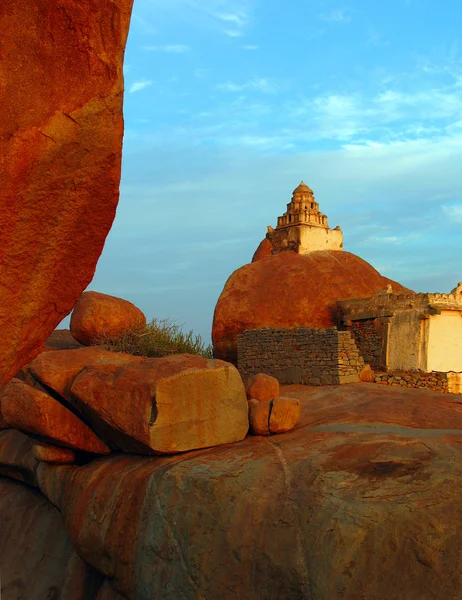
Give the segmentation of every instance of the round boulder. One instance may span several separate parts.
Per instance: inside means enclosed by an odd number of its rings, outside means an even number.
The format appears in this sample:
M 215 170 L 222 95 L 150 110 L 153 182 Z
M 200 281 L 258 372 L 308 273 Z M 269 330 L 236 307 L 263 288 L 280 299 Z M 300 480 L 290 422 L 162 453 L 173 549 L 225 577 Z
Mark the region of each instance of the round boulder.
M 352 253 L 341 251 L 316 251 L 303 255 L 287 251 L 245 265 L 234 272 L 227 281 L 215 307 L 212 334 L 215 357 L 235 363 L 237 358 L 237 336 L 244 331 L 266 327 L 281 328 L 307 327 L 312 328 L 326 328 L 336 325 L 336 302 L 344 299 L 370 297 L 391 283 L 394 290 L 405 290 L 401 285 L 384 277 L 368 263 Z
M 254 399 L 261 402 L 261 401 L 272 400 L 278 397 L 280 389 L 279 382 L 276 378 L 262 373 L 258 373 L 250 378 L 246 383 L 246 392 L 248 400 Z
M 112 296 L 96 292 L 90 291 L 82 294 L 76 304 L 72 313 L 70 324 L 70 330 L 73 337 L 82 344 L 89 345 L 101 343 L 106 339 L 115 339 L 121 337 L 126 333 L 146 326 L 146 318 L 142 311 L 128 301 Z

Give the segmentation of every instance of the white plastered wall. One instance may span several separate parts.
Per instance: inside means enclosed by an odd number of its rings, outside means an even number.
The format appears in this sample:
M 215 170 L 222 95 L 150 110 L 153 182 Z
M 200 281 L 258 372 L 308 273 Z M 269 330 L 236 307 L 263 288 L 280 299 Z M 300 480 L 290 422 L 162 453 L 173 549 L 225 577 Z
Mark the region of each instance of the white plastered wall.
M 300 244 L 299 253 L 303 254 L 319 250 L 343 250 L 343 234 L 341 230 L 333 230 L 321 227 L 300 226 Z
M 427 349 L 427 360 L 426 371 L 440 371 L 444 372 L 451 371 L 462 372 L 462 312 L 454 311 L 442 311 L 441 314 L 430 316 L 429 323 Z

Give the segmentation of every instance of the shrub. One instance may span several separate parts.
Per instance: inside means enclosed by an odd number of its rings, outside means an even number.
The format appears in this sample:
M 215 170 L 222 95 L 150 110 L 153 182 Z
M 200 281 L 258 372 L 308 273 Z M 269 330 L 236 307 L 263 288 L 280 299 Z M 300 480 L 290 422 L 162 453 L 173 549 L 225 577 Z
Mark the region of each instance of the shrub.
M 204 343 L 200 335 L 194 334 L 192 330 L 185 334 L 181 327 L 169 319 L 153 319 L 145 328 L 127 332 L 122 337 L 115 339 L 105 338 L 97 341 L 112 351 L 126 353 L 139 356 L 154 357 L 159 357 L 171 354 L 180 354 L 184 353 L 195 354 L 208 358 L 213 358 L 212 346 Z

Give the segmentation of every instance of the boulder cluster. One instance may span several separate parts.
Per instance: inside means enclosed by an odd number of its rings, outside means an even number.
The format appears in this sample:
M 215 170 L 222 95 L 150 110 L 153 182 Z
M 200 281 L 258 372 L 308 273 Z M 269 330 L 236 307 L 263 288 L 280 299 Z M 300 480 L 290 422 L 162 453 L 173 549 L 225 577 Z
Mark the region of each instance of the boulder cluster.
M 105 338 L 113 339 L 146 324 L 146 318 L 138 308 L 125 300 L 94 292 L 84 292 L 78 302 L 71 318 L 71 333 L 83 346 L 67 349 L 47 349 L 26 366 L 6 385 L 0 389 L 0 429 L 16 429 L 32 437 L 34 459 L 45 463 L 64 464 L 90 460 L 92 456 L 121 452 L 140 454 L 174 454 L 243 440 L 249 430 L 256 435 L 266 435 L 288 431 L 296 425 L 300 415 L 299 400 L 279 397 L 279 382 L 274 378 L 261 373 L 250 379 L 245 387 L 238 370 L 231 363 L 190 354 L 183 354 L 152 358 L 110 351 L 102 345 L 91 345 Z
M 246 387 L 246 392 L 248 400 L 249 411 L 250 431 L 255 435 L 268 435 L 282 433 L 289 431 L 294 428 L 300 418 L 300 403 L 298 399 L 294 398 L 279 397 L 279 383 L 277 379 L 271 376 L 260 373 L 248 379 Z

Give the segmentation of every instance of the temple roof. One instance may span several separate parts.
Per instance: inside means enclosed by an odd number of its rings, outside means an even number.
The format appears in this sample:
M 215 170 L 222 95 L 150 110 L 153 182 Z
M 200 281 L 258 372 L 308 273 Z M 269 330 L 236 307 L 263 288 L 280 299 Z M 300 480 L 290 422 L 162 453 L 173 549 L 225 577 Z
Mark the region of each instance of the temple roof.
M 293 192 L 293 194 L 304 193 L 308 193 L 313 194 L 313 190 L 302 181 L 299 185 Z

